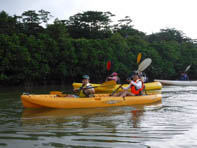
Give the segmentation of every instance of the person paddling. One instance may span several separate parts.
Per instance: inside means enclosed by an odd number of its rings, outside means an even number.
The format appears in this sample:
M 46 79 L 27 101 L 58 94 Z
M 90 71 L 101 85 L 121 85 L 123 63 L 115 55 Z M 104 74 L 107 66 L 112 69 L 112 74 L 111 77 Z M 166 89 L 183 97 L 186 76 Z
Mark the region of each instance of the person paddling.
M 128 87 L 122 87 L 122 88 L 124 91 L 118 93 L 113 96 L 119 96 L 123 97 L 128 96 L 134 96 L 143 95 L 143 91 L 144 87 L 143 81 L 139 78 L 138 72 L 135 71 L 132 76 L 133 81 L 132 79 L 131 81 L 131 78 L 130 78 L 126 80 L 130 82 Z M 128 89 L 132 89 L 131 90 L 129 93 Z
M 188 73 L 183 72 L 182 74 L 181 72 L 180 80 L 185 81 L 189 80 L 189 78 L 187 74 Z
M 90 77 L 87 75 L 83 75 L 82 78 L 82 86 L 79 88 L 74 89 L 74 91 L 79 93 L 79 97 L 93 97 L 95 93 L 95 89 L 93 87 L 89 82 L 90 82 Z
M 120 83 L 120 79 L 117 72 L 113 72 L 110 76 L 106 78 L 106 81 L 114 80 L 116 83 Z

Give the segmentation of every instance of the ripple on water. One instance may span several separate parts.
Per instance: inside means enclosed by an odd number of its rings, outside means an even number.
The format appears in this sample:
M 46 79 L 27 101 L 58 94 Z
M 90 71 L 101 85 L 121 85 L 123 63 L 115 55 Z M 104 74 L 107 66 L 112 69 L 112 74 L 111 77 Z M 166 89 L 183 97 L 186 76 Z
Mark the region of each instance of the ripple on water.
M 196 97 L 197 99 L 196 87 L 164 87 L 162 104 L 147 106 L 105 108 L 74 110 L 42 109 L 30 110 L 22 109 L 21 103 L 18 95 L 14 95 L 0 94 L 1 99 L 0 102 L 1 131 L 0 136 L 0 147 L 50 147 L 118 147 L 116 148 L 123 147 L 147 148 L 186 147 L 189 145 L 194 148 L 197 143 L 196 135 L 197 131 L 196 108 L 197 104 Z

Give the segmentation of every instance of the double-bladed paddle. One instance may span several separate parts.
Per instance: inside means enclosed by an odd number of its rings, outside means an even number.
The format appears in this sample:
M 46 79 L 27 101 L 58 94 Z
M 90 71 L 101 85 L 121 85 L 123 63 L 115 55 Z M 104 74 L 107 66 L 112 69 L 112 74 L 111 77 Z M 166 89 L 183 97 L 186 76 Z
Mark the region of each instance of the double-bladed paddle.
M 113 80 L 109 81 L 107 81 L 98 86 L 96 86 L 85 88 L 81 88 L 84 89 L 88 89 L 102 87 L 110 88 L 114 88 L 116 86 L 116 82 Z M 60 96 L 65 96 L 67 95 L 62 93 L 64 92 L 58 91 L 50 91 L 50 94 L 52 94 Z

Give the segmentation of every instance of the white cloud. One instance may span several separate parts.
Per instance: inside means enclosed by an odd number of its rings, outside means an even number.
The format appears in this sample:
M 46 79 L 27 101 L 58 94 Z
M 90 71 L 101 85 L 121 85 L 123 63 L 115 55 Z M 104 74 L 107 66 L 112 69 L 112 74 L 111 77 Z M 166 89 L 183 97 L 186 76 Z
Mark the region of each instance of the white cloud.
M 133 21 L 133 24 L 135 28 L 147 33 L 157 32 L 161 29 L 168 27 L 174 28 L 178 30 L 182 30 L 187 36 L 193 38 L 197 38 L 197 33 L 196 29 L 197 23 L 195 20 L 195 14 L 197 14 L 196 4 L 196 0 L 14 0 L 16 1 L 10 0 L 1 0 L 0 10 L 4 9 L 7 12 L 11 15 L 15 14 L 19 15 L 23 12 L 29 10 L 38 10 L 43 9 L 49 11 L 55 18 L 64 19 L 68 19 L 68 17 L 73 15 L 79 12 L 83 12 L 88 10 L 103 11 L 109 11 L 116 15 L 117 20 L 126 16 L 130 16 Z

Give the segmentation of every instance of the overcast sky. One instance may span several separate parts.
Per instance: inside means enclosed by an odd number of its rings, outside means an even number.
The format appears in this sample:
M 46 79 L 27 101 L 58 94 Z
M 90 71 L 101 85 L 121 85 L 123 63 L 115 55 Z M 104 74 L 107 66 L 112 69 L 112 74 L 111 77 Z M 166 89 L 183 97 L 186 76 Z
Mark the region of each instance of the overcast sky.
M 104 11 L 102 12 L 109 11 L 116 15 L 116 19 L 121 19 L 126 16 L 130 16 L 133 21 L 134 28 L 135 28 L 148 34 L 157 32 L 161 29 L 170 28 L 174 28 L 183 31 L 187 37 L 189 37 L 193 39 L 197 39 L 197 22 L 196 18 L 197 12 L 197 0 L 0 0 L 0 11 L 4 10 L 10 15 L 21 15 L 24 11 L 31 10 L 38 10 L 43 9 L 50 12 L 55 18 L 64 19 L 68 19 L 70 15 L 71 17 L 77 13 L 86 11 L 90 10 L 97 11 Z

